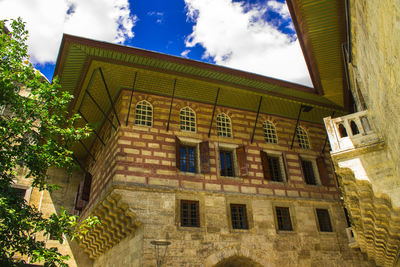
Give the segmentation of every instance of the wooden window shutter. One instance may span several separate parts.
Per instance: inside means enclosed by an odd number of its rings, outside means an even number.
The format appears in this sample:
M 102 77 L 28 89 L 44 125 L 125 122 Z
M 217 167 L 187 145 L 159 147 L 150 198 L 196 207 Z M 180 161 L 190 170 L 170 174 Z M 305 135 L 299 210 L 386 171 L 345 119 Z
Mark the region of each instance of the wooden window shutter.
M 236 149 L 236 153 L 238 166 L 239 176 L 243 177 L 248 175 L 247 159 L 246 157 L 245 146 L 242 145 Z
M 208 141 L 204 141 L 199 144 L 200 154 L 200 172 L 203 173 L 210 173 L 210 156 L 209 143 Z
M 86 173 L 83 186 L 82 195 L 82 199 L 88 201 L 89 201 L 91 185 L 92 179 L 92 175 L 90 173 Z
M 288 183 L 289 179 L 288 165 L 287 162 L 286 154 L 284 151 L 282 155 L 283 167 L 283 171 L 285 174 L 286 180 Z
M 176 165 L 177 169 L 180 169 L 180 141 L 178 137 L 176 136 L 175 135 L 176 149 Z
M 329 185 L 329 179 L 326 167 L 325 162 L 323 157 L 318 157 L 316 160 L 319 173 L 321 183 L 323 184 L 321 185 Z
M 267 153 L 261 150 L 260 153 L 261 161 L 263 169 L 264 177 L 265 180 L 271 180 L 271 177 L 269 165 L 267 154 Z

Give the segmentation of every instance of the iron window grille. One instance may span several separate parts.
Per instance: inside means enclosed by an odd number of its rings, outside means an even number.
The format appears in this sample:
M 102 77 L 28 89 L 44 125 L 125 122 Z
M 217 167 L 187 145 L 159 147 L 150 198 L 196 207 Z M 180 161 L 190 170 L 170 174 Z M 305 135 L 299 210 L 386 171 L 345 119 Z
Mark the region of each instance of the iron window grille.
M 184 108 L 180 110 L 180 128 L 182 131 L 195 132 L 196 132 L 196 118 L 195 113 L 191 108 L 187 107 Z
M 181 200 L 181 226 L 186 227 L 200 227 L 199 205 L 199 201 Z
M 248 224 L 247 218 L 246 205 L 242 204 L 230 204 L 231 213 L 232 227 L 234 229 L 249 229 Z
M 280 163 L 280 159 L 279 157 L 269 156 L 268 155 L 269 172 L 270 170 L 271 179 L 272 181 L 283 182 L 283 180 Z
M 232 151 L 228 151 L 220 150 L 220 175 L 223 176 L 234 176 L 233 154 Z
M 293 227 L 291 221 L 289 208 L 287 207 L 276 207 L 276 217 L 278 226 L 278 230 L 285 231 L 293 231 Z
M 195 173 L 196 171 L 196 158 L 195 154 L 196 150 L 195 147 L 191 146 L 187 146 L 181 145 L 180 148 L 180 171 L 187 172 Z
M 311 149 L 309 139 L 306 131 L 300 126 L 299 126 L 296 131 L 297 139 L 298 137 L 299 147 L 305 149 Z
M 318 220 L 319 228 L 321 232 L 332 232 L 332 227 L 328 210 L 326 209 L 316 209 L 316 212 Z
M 266 142 L 269 143 L 277 144 L 277 136 L 276 129 L 273 123 L 269 121 L 265 121 L 263 124 L 264 132 L 264 137 Z
M 147 126 L 151 127 L 152 125 L 153 112 L 152 107 L 150 103 L 144 100 L 142 101 L 141 101 L 136 105 L 135 114 L 135 125 L 138 125 Z
M 231 121 L 229 117 L 226 114 L 222 113 L 217 116 L 217 134 L 218 136 L 227 137 L 232 137 L 232 132 Z
M 317 181 L 315 175 L 312 161 L 306 160 L 301 160 L 302 168 L 305 180 L 306 183 L 312 185 L 317 185 Z

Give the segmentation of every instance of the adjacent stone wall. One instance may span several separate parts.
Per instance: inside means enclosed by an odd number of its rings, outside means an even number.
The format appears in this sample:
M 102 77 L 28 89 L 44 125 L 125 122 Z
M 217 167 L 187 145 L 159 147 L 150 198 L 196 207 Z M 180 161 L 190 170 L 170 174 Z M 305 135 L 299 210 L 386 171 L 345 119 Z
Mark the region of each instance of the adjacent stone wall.
M 400 2 L 391 0 L 373 1 L 351 0 L 351 25 L 353 61 L 350 68 L 352 87 L 353 91 L 360 90 L 365 101 L 373 122 L 381 135 L 382 135 L 392 156 L 391 160 L 393 163 L 396 173 L 395 177 L 399 177 L 400 173 L 400 145 L 398 131 L 399 129 L 400 117 L 399 107 L 400 99 L 399 89 L 400 85 L 400 61 L 399 57 L 400 51 Z M 397 205 L 400 203 L 393 203 Z

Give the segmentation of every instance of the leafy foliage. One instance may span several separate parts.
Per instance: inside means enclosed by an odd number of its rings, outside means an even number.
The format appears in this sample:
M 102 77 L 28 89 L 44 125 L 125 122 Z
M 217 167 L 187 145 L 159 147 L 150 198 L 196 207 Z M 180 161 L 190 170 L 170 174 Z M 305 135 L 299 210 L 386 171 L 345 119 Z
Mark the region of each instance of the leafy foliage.
M 41 190 L 52 190 L 56 187 L 49 184 L 49 178 L 47 174 L 49 167 L 71 168 L 73 165 L 72 152 L 69 148 L 72 143 L 88 136 L 90 132 L 89 127 L 75 128 L 74 123 L 79 117 L 78 115 L 68 116 L 68 105 L 73 97 L 66 91 L 61 89 L 56 79 L 51 84 L 29 63 L 26 44 L 27 32 L 21 19 L 11 21 L 10 32 L 3 26 L 4 22 L 0 21 L 0 193 L 0 266 L 15 266 L 19 263 L 15 256 L 24 255 L 30 257 L 31 262 L 44 262 L 46 266 L 66 266 L 64 262 L 68 257 L 60 254 L 56 248 L 46 248 L 44 242 L 37 241 L 35 235 L 50 235 L 59 237 L 59 241 L 62 242 L 62 236 L 66 234 L 70 238 L 78 238 L 84 232 L 99 221 L 95 218 L 90 218 L 79 224 L 76 216 L 69 215 L 63 208 L 58 215 L 53 214 L 47 219 L 34 207 L 28 205 L 12 186 L 16 178 L 16 169 L 23 168 L 28 170 L 26 177 L 32 180 L 32 186 Z

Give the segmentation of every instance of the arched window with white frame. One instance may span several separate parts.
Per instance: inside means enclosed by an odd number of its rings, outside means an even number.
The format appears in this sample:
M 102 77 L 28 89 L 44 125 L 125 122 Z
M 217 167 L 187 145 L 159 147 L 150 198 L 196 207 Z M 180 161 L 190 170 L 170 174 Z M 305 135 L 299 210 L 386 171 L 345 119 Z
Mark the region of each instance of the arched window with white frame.
M 192 132 L 196 132 L 196 116 L 195 112 L 188 106 L 183 108 L 180 111 L 180 129 L 183 131 Z
M 266 142 L 269 143 L 277 144 L 277 135 L 275 125 L 270 121 L 265 121 L 263 124 L 264 133 L 264 137 Z
M 218 136 L 227 137 L 232 137 L 232 133 L 231 120 L 225 113 L 220 113 L 217 117 L 217 134 Z
M 298 126 L 297 129 L 296 133 L 299 145 L 299 147 L 304 149 L 308 149 L 312 148 L 310 146 L 309 138 L 307 132 L 300 126 Z
M 138 125 L 151 127 L 152 125 L 153 114 L 153 110 L 152 106 L 148 101 L 144 100 L 141 101 L 136 104 L 135 115 L 135 125 Z

